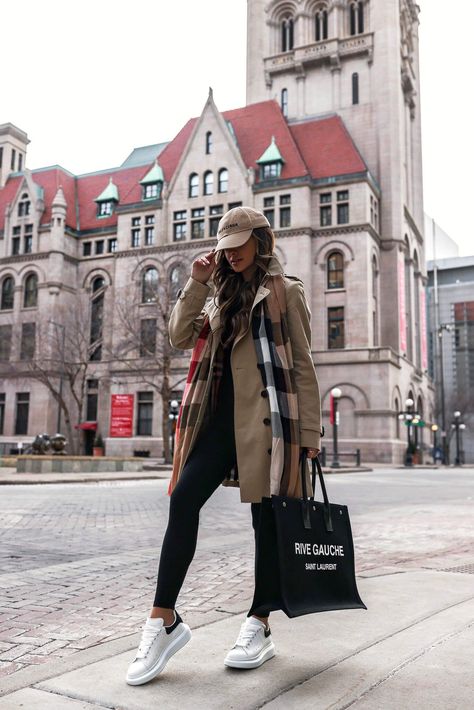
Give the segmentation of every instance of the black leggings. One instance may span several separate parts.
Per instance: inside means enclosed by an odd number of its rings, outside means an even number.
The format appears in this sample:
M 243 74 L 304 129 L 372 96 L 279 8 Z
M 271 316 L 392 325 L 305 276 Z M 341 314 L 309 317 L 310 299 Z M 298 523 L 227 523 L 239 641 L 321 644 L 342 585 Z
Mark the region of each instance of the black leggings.
M 222 482 L 236 460 L 233 412 L 234 407 L 232 381 L 229 365 L 224 372 L 217 410 L 209 423 L 200 435 L 184 466 L 177 483 L 170 497 L 169 518 L 161 550 L 154 606 L 174 609 L 178 595 L 195 552 L 198 533 L 200 509 Z M 260 506 L 260 503 L 251 503 L 252 522 L 256 536 Z

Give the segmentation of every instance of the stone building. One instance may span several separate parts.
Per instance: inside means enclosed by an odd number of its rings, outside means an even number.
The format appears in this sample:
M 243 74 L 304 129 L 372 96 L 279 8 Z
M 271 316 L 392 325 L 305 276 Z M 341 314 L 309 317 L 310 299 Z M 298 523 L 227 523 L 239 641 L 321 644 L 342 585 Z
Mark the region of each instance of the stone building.
M 446 433 L 451 464 L 455 461 L 456 439 L 454 412 L 460 412 L 460 420 L 466 427 L 461 434 L 460 444 L 463 462 L 474 463 L 474 264 L 474 256 L 460 256 L 427 261 L 429 280 L 427 290 L 428 321 L 429 337 L 429 373 L 439 384 L 439 394 L 435 416 L 441 437 Z
M 321 1 L 303 0 L 248 0 L 247 106 L 219 113 L 211 91 L 200 116 L 189 121 L 170 143 L 136 148 L 120 167 L 77 177 L 58 166 L 28 172 L 24 165 L 28 136 L 9 123 L 0 127 L 0 273 L 3 382 L 1 388 L 4 442 L 56 428 L 58 404 L 45 385 L 30 376 L 39 314 L 58 336 L 79 329 L 87 341 L 82 410 L 73 424 L 82 428 L 88 449 L 97 422 L 111 454 L 145 449 L 158 456 L 162 451 L 161 422 L 168 414 L 168 400 L 162 408 L 155 386 L 161 375 L 156 343 L 146 346 L 159 319 L 163 283 L 172 297 L 187 278 L 192 259 L 212 246 L 220 216 L 233 205 L 248 204 L 264 211 L 275 229 L 278 255 L 287 272 L 303 279 L 312 313 L 313 353 L 320 381 L 324 415 L 328 415 L 330 390 L 337 385 L 342 390 L 340 436 L 342 450 L 361 448 L 364 460 L 401 461 L 407 441 L 397 416 L 409 396 L 425 421 L 433 421 L 433 389 L 428 373 L 424 296 L 426 282 L 423 231 L 418 48 L 418 7 L 410 0 Z M 126 300 L 133 304 L 133 323 L 139 332 L 139 343 L 128 341 L 127 356 L 115 358 L 125 334 L 117 312 Z M 179 399 L 188 355 L 175 352 L 170 397 Z M 122 395 L 124 410 L 111 416 L 112 396 Z M 60 382 L 62 364 L 52 374 Z M 81 314 L 71 316 L 80 301 Z

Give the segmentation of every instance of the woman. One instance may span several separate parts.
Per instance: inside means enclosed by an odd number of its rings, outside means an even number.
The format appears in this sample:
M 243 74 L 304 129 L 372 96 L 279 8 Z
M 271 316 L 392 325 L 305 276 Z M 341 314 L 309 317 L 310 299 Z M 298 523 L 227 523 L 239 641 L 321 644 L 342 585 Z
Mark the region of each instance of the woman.
M 226 212 L 219 224 L 216 249 L 193 262 L 191 277 L 179 296 L 170 318 L 170 344 L 179 349 L 194 348 L 177 426 L 173 472 L 169 487 L 170 503 L 169 521 L 162 545 L 154 605 L 144 627 L 136 657 L 129 668 L 126 680 L 131 686 L 146 683 L 162 671 L 170 657 L 190 640 L 192 632 L 175 610 L 175 602 L 195 552 L 200 509 L 220 484 L 240 486 L 241 502 L 251 502 L 252 524 L 257 536 L 261 497 L 273 494 L 301 496 L 298 468 L 300 448 L 305 447 L 310 458 L 319 452 L 321 419 L 319 389 L 311 354 L 310 316 L 301 280 L 283 275 L 281 266 L 274 255 L 274 235 L 265 216 L 252 207 L 238 207 Z M 234 646 L 226 656 L 225 665 L 238 668 L 256 668 L 275 654 L 267 614 L 258 617 L 249 612 Z M 205 306 L 211 288 L 207 285 L 212 276 L 215 289 L 214 298 Z

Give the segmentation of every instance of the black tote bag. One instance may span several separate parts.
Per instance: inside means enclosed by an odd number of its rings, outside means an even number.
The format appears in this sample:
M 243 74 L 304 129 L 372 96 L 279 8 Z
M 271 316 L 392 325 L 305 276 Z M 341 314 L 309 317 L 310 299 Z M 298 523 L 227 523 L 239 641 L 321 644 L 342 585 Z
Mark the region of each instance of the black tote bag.
M 312 481 L 313 495 L 308 499 L 306 481 L 307 461 L 306 450 L 302 449 L 300 464 L 303 498 L 290 498 L 273 495 L 269 498 L 262 498 L 259 524 L 256 537 L 255 578 L 255 594 L 249 614 L 264 615 L 270 611 L 281 609 L 290 618 L 317 612 L 345 609 L 367 608 L 360 598 L 356 585 L 353 541 L 347 506 L 329 503 L 321 467 L 318 457 L 312 459 Z M 323 502 L 314 501 L 316 469 L 323 494 Z

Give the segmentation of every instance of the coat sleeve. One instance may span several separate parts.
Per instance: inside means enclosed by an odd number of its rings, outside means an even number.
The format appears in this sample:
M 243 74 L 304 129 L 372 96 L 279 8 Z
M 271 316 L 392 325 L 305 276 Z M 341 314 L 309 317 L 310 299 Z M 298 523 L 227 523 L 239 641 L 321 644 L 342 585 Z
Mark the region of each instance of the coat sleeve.
M 169 339 L 172 346 L 179 349 L 190 349 L 194 347 L 204 323 L 205 311 L 203 310 L 205 302 L 211 290 L 207 284 L 203 284 L 190 277 L 184 287 L 179 293 L 176 303 L 171 313 L 169 323 Z
M 301 446 L 320 449 L 321 423 L 321 409 L 319 385 L 311 353 L 311 329 L 310 322 L 311 314 L 305 296 L 303 284 L 299 281 L 294 281 L 289 284 L 286 292 L 287 298 L 287 319 L 294 364 L 294 372 L 297 392 L 299 411 Z

